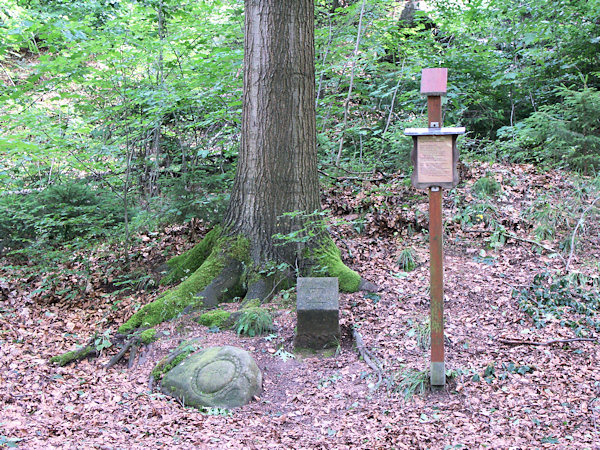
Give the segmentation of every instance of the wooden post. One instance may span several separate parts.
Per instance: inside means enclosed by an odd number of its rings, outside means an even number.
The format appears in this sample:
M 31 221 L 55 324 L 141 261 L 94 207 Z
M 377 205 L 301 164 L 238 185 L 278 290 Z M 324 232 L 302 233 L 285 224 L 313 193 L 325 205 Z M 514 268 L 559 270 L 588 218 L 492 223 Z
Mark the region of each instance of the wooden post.
M 443 236 L 442 211 L 443 189 L 439 186 L 431 186 L 429 190 L 429 223 L 430 255 L 430 323 L 431 345 L 430 381 L 432 386 L 445 386 L 444 327 L 443 306 L 444 298 L 443 275 Z M 439 74 L 440 76 L 433 79 L 429 76 L 430 86 L 425 87 L 432 95 L 428 95 L 428 128 L 442 128 L 443 123 L 441 95 L 441 91 L 445 92 L 446 72 Z M 427 75 L 439 75 L 437 70 Z
M 414 167 L 411 179 L 414 188 L 429 190 L 429 225 L 430 247 L 430 309 L 431 351 L 430 378 L 432 386 L 441 387 L 445 386 L 444 321 L 443 246 L 442 201 L 444 187 L 451 188 L 458 184 L 459 179 L 456 165 L 459 157 L 456 142 L 457 136 L 466 132 L 465 127 L 443 128 L 442 104 L 441 97 L 447 93 L 447 68 L 428 68 L 422 70 L 421 94 L 428 96 L 428 128 L 405 128 L 405 135 L 413 136 L 414 146 L 411 155 Z
M 444 298 L 443 275 L 443 240 L 442 209 L 443 189 L 439 187 L 430 187 L 429 192 L 429 217 L 430 261 L 430 297 L 431 301 L 430 310 L 431 352 L 430 381 L 432 386 L 445 386 L 444 338 L 444 329 L 443 306 Z

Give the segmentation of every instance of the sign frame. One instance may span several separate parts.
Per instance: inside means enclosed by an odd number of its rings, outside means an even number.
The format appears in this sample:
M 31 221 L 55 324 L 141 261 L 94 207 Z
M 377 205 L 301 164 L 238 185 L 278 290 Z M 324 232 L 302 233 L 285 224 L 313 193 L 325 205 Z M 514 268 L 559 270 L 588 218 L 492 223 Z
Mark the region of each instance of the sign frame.
M 411 152 L 411 158 L 413 165 L 413 172 L 411 178 L 412 185 L 418 189 L 427 189 L 431 187 L 452 188 L 456 186 L 459 182 L 459 176 L 457 168 L 459 157 L 459 151 L 456 143 L 458 135 L 465 134 L 465 127 L 445 127 L 443 128 L 407 128 L 404 135 L 413 136 L 413 148 Z M 421 156 L 419 152 L 421 138 L 431 136 L 447 136 L 451 138 L 452 154 L 451 158 L 452 170 L 451 180 L 445 181 L 422 181 L 419 170 Z

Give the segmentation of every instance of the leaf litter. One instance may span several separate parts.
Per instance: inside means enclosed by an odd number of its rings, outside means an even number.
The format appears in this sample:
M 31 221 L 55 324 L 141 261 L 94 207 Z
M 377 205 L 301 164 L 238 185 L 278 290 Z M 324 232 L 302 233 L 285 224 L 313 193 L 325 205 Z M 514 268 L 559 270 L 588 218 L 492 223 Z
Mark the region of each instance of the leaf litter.
M 331 227 L 346 262 L 382 289 L 375 294 L 340 294 L 340 318 L 344 335 L 336 356 L 294 355 L 292 345 L 295 320 L 293 301 L 279 296 L 272 303 L 276 333 L 254 338 L 241 337 L 231 330 L 210 330 L 185 316 L 157 327 L 164 337 L 144 349 L 137 364 L 130 369 L 120 364 L 107 371 L 102 368 L 119 349 L 105 348 L 99 358 L 56 368 L 47 359 L 84 343 L 96 332 L 115 329 L 140 305 L 150 301 L 163 290 L 141 282 L 114 294 L 122 261 L 115 260 L 114 248 L 90 254 L 91 275 L 83 281 L 67 274 L 58 284 L 81 283 L 84 287 L 75 298 L 35 293 L 45 278 L 3 263 L 0 281 L 0 446 L 32 448 L 507 448 L 545 447 L 600 448 L 600 344 L 584 340 L 547 346 L 505 345 L 501 339 L 541 342 L 575 337 L 575 330 L 563 324 L 574 314 L 567 309 L 559 319 L 548 316 L 545 327 L 538 328 L 513 297 L 513 290 L 528 285 L 540 271 L 561 271 L 565 262 L 533 242 L 537 218 L 526 210 L 540 206 L 539 199 L 543 194 L 549 204 L 561 204 L 579 188 L 558 170 L 539 174 L 532 166 L 470 163 L 470 177 L 456 189 L 445 193 L 445 320 L 447 387 L 440 391 L 428 389 L 405 400 L 402 381 L 429 368 L 426 334 L 429 309 L 428 289 L 427 194 L 411 189 L 400 175 L 392 175 L 380 183 L 359 185 L 341 180 L 323 194 L 323 205 L 348 223 Z M 152 366 L 182 342 L 194 339 L 203 347 L 229 344 L 250 350 L 263 372 L 264 392 L 253 403 L 232 411 L 213 409 L 198 412 L 147 387 Z M 157 236 L 140 235 L 133 253 L 133 269 L 151 275 L 168 254 L 179 254 L 194 243 L 190 237 L 206 233 L 204 224 L 170 226 Z M 597 220 L 590 220 L 575 252 L 575 268 L 592 279 L 598 275 L 599 233 Z M 351 327 L 359 329 L 365 345 L 381 361 L 386 380 L 378 387 L 376 376 L 358 356 L 351 341 Z M 501 195 L 483 200 L 472 193 L 474 180 L 493 172 L 502 186 Z M 558 251 L 578 218 L 573 213 L 555 227 L 555 236 L 544 236 L 543 246 Z M 412 247 L 417 268 L 405 273 L 397 263 L 400 251 Z M 494 245 L 492 226 L 502 226 L 510 234 L 503 245 Z M 487 222 L 475 206 L 484 202 L 492 205 Z M 107 276 L 110 264 L 117 268 Z

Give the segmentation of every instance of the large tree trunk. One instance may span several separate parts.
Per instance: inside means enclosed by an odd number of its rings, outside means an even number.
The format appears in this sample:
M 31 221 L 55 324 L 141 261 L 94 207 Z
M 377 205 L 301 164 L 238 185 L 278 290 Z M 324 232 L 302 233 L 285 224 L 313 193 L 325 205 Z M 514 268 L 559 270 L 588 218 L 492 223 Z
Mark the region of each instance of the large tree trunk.
M 314 0 L 245 0 L 245 58 L 242 134 L 237 173 L 225 224 L 229 234 L 240 234 L 249 239 L 252 259 L 258 264 L 267 261 L 276 261 L 294 264 L 300 249 L 294 245 L 275 246 L 272 237 L 276 233 L 288 234 L 298 224 L 281 216 L 286 212 L 299 211 L 310 213 L 320 209 L 316 144 L 314 47 Z
M 283 286 L 282 282 L 294 275 L 292 271 L 262 270 L 283 263 L 306 274 L 306 267 L 317 266 L 321 274 L 339 278 L 339 289 L 352 292 L 365 287 L 359 275 L 342 264 L 339 251 L 329 236 L 322 235 L 309 241 L 299 240 L 282 245 L 273 239 L 274 234 L 287 235 L 305 225 L 302 214 L 293 219 L 284 213 L 298 211 L 307 214 L 320 210 L 316 142 L 314 53 L 314 0 L 246 0 L 244 93 L 243 102 L 242 137 L 236 177 L 224 226 L 216 228 L 191 250 L 168 261 L 171 273 L 164 279 L 165 283 L 182 281 L 179 285 L 143 307 L 118 329 L 122 333 L 130 333 L 136 329 L 148 327 L 198 308 L 215 307 L 219 302 L 244 295 L 248 299 L 266 300 Z

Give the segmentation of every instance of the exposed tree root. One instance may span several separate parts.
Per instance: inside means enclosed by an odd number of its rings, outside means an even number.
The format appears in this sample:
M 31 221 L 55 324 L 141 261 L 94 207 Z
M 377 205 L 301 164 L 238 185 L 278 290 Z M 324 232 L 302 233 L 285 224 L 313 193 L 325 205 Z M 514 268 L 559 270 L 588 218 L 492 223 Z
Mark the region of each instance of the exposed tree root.
M 161 333 L 157 333 L 155 329 L 148 329 L 143 331 L 136 333 L 130 338 L 125 341 L 124 342 L 123 346 L 117 354 L 113 356 L 105 366 L 106 371 L 117 364 L 120 360 L 124 358 L 129 350 L 128 368 L 130 368 L 134 365 L 139 349 L 148 346 L 163 336 Z M 123 340 L 124 336 L 120 334 L 116 339 Z
M 361 335 L 355 327 L 352 328 L 353 333 L 353 337 L 356 345 L 357 350 L 367 365 L 377 374 L 378 378 L 377 382 L 376 387 L 380 386 L 383 380 L 383 371 L 381 367 L 381 364 L 376 356 L 373 355 L 366 347 L 363 340 Z
M 134 338 L 129 339 L 117 354 L 113 356 L 105 366 L 105 369 L 108 370 L 120 361 L 134 344 L 136 340 L 135 336 Z
M 244 266 L 242 262 L 234 259 L 229 260 L 218 275 L 214 277 L 212 281 L 200 292 L 196 295 L 201 299 L 201 307 L 206 308 L 211 308 L 216 307 L 219 303 L 230 300 L 238 296 L 243 296 L 245 292 L 242 285 L 242 276 L 244 272 Z M 182 312 L 187 314 L 198 308 L 198 305 L 194 303 L 186 307 Z
M 97 356 L 99 353 L 94 345 L 96 337 L 95 334 L 88 342 L 87 344 L 75 350 L 64 353 L 50 358 L 50 362 L 58 365 L 62 367 L 66 365 L 71 362 L 78 361 L 83 359 Z

